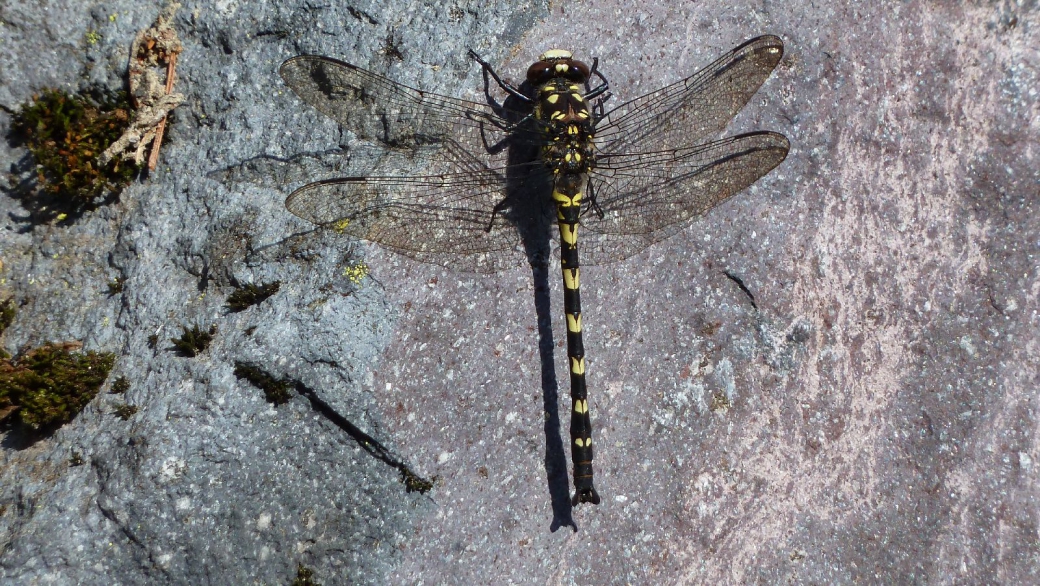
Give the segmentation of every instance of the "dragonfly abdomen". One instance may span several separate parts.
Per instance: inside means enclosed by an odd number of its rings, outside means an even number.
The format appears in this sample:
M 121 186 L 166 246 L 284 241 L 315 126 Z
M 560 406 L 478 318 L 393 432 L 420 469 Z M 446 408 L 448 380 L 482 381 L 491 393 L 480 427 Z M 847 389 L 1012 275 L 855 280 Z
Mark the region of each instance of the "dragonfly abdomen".
M 570 372 L 572 409 L 570 430 L 575 491 L 574 504 L 581 502 L 598 504 L 600 499 L 593 485 L 593 449 L 591 435 L 592 430 L 587 397 L 585 356 L 583 344 L 581 303 L 580 298 L 580 264 L 577 246 L 579 217 L 583 195 L 582 190 L 588 179 L 582 174 L 563 173 L 557 176 L 552 196 L 556 204 L 561 246 L 561 263 L 564 285 L 564 304 L 567 327 L 568 366 Z

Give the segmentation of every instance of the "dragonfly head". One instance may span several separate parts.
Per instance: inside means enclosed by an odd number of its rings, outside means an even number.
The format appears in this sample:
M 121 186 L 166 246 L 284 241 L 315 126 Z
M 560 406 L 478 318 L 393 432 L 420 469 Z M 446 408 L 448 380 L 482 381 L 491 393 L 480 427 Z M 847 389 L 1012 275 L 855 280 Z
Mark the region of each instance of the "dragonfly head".
M 571 82 L 584 83 L 590 78 L 590 68 L 584 63 L 572 58 L 572 53 L 565 50 L 553 49 L 545 52 L 540 56 L 538 61 L 530 66 L 527 73 L 527 80 L 534 86 L 543 86 L 555 78 L 562 78 Z

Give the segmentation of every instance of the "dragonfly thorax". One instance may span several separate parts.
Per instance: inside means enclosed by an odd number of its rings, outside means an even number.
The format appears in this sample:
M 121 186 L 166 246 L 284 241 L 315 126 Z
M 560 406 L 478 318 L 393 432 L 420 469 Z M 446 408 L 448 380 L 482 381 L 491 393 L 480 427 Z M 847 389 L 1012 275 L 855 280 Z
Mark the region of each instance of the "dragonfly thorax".
M 556 77 L 540 87 L 534 114 L 545 139 L 545 145 L 542 150 L 542 159 L 554 173 L 586 173 L 595 166 L 595 154 L 593 140 L 593 121 L 580 86 L 563 78 Z

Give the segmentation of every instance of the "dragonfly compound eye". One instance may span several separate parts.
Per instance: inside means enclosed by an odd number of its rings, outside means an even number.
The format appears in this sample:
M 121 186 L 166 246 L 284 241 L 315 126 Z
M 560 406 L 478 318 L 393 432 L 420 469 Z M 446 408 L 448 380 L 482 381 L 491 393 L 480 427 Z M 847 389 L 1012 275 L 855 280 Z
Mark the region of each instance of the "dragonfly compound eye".
M 546 84 L 555 76 L 554 64 L 544 60 L 540 60 L 529 67 L 527 74 L 527 81 L 533 85 L 538 86 Z
M 580 61 L 570 60 L 566 62 L 568 66 L 566 71 L 563 75 L 567 80 L 582 83 L 588 81 L 590 74 L 590 70 L 587 64 Z

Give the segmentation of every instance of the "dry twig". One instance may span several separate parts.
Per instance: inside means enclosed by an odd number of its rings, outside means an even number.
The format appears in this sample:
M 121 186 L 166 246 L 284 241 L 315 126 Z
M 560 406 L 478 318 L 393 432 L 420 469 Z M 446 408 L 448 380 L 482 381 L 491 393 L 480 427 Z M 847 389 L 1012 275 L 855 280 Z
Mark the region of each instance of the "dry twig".
M 167 114 L 184 101 L 184 94 L 172 93 L 174 83 L 177 58 L 183 47 L 171 23 L 174 15 L 180 7 L 180 3 L 172 2 L 162 10 L 153 26 L 138 33 L 132 44 L 129 66 L 129 82 L 131 99 L 136 110 L 134 118 L 126 132 L 99 157 L 99 163 L 104 164 L 118 155 L 125 160 L 132 160 L 138 165 L 143 164 L 145 157 L 144 153 L 150 142 L 152 147 L 147 166 L 151 171 L 157 164 L 159 147 L 162 140 Z M 156 68 L 161 67 L 164 62 L 166 70 L 165 84 L 160 83 Z

